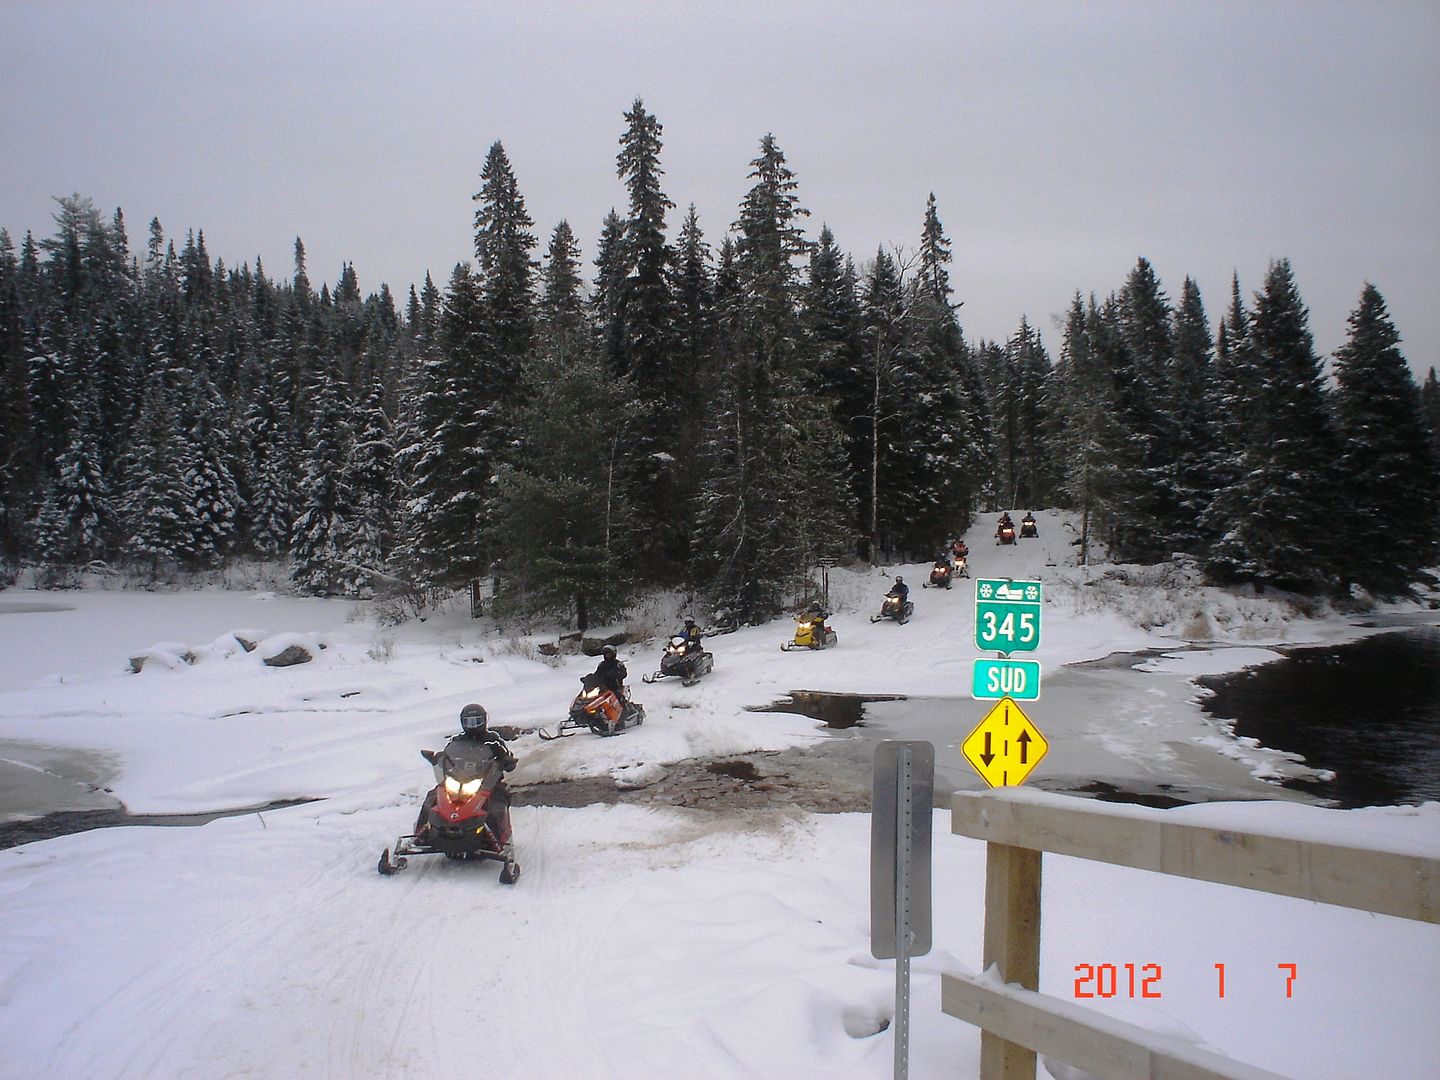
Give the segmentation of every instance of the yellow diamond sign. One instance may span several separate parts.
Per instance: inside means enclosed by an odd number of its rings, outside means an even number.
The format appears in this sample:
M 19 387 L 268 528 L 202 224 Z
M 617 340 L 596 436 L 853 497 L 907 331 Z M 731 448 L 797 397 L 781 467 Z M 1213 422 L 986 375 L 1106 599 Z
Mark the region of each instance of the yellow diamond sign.
M 992 787 L 1020 785 L 1048 751 L 1048 742 L 1012 698 L 1006 697 L 998 701 L 961 745 L 961 752 L 986 782 Z

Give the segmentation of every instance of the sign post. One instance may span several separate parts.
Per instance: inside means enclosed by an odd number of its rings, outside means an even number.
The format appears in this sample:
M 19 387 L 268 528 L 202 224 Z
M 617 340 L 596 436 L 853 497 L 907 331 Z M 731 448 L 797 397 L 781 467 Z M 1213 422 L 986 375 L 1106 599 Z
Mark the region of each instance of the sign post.
M 904 1080 L 908 1076 L 910 959 L 929 952 L 932 941 L 931 896 L 931 840 L 933 817 L 934 746 L 926 741 L 886 741 L 879 743 L 875 753 L 872 796 L 871 875 L 871 949 L 876 959 L 896 958 L 896 985 L 894 1078 Z

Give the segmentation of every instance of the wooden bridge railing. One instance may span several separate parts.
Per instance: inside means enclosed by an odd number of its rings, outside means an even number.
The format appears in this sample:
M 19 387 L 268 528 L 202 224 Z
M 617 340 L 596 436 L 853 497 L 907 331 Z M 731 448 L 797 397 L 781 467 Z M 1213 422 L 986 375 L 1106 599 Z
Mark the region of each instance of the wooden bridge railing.
M 982 1027 L 980 1080 L 1033 1080 L 1037 1052 L 1114 1080 L 1284 1080 L 1275 1074 L 1038 992 L 1042 851 L 1435 923 L 1440 922 L 1440 859 L 1180 823 L 1163 811 L 1114 806 L 1011 787 L 976 793 L 957 793 L 952 799 L 952 832 L 988 842 L 982 975 L 942 975 L 942 1011 Z

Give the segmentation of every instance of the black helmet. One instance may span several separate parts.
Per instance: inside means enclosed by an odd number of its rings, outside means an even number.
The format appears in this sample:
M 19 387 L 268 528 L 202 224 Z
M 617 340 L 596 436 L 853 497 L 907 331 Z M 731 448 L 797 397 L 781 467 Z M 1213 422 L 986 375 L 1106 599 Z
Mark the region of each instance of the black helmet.
M 460 719 L 462 729 L 467 732 L 484 732 L 488 722 L 488 715 L 486 709 L 481 704 L 468 704 L 461 710 Z
M 602 650 L 602 654 L 605 659 L 615 659 L 617 654 L 614 645 L 605 645 Z
M 686 627 L 694 626 L 695 624 L 693 617 L 689 616 L 685 616 L 683 621 Z
M 903 577 L 899 576 L 895 577 L 895 584 L 903 584 Z

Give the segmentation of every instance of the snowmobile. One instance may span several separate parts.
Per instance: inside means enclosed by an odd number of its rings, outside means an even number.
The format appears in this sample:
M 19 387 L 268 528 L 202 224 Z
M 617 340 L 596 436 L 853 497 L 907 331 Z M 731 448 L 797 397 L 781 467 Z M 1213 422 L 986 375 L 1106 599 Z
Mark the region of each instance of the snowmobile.
M 1019 536 L 1021 538 L 1038 538 L 1038 531 L 1036 521 L 1032 514 L 1028 514 L 1021 521 Z
M 935 562 L 927 581 L 922 583 L 922 587 L 927 588 L 933 587 L 938 588 L 950 589 L 952 585 L 952 579 L 955 569 L 949 559 L 943 557 Z
M 968 556 L 955 556 L 953 560 L 954 570 L 954 576 L 968 578 L 971 576 L 968 569 Z
M 869 618 L 872 624 L 887 619 L 892 619 L 903 625 L 913 615 L 914 607 L 913 603 L 907 599 L 902 602 L 900 596 L 894 594 L 885 596 L 880 613 Z
M 997 527 L 996 538 L 997 545 L 1003 544 L 1008 545 L 1012 545 L 1016 543 L 1016 530 L 1014 524 L 1009 522 L 1004 522 Z
M 659 669 L 655 673 L 642 676 L 642 682 L 650 684 L 668 677 L 679 677 L 683 685 L 691 686 L 713 670 L 713 654 L 698 646 L 692 651 L 685 635 L 677 634 L 671 638 L 662 655 Z
M 801 649 L 819 650 L 836 645 L 838 641 L 838 635 L 826 622 L 827 615 L 823 611 L 811 610 L 794 617 L 797 624 L 793 640 L 781 644 L 782 651 L 791 651 Z
M 503 863 L 499 879 L 502 884 L 514 884 L 521 871 L 513 850 L 508 799 L 493 829 L 489 821 L 490 801 L 503 780 L 503 768 L 492 746 L 457 736 L 441 752 L 422 750 L 421 755 L 434 767 L 437 783 L 423 802 L 414 833 L 400 836 L 391 848 L 385 848 L 378 862 L 379 874 L 390 876 L 406 868 L 408 856 L 440 854 L 454 860 L 489 860 Z
M 601 736 L 613 736 L 628 727 L 641 725 L 644 720 L 644 707 L 627 699 L 622 699 L 610 688 L 602 685 L 599 676 L 592 672 L 582 678 L 582 688 L 571 704 L 568 717 L 560 723 L 553 734 L 543 727 L 536 733 L 546 741 L 587 729 Z

